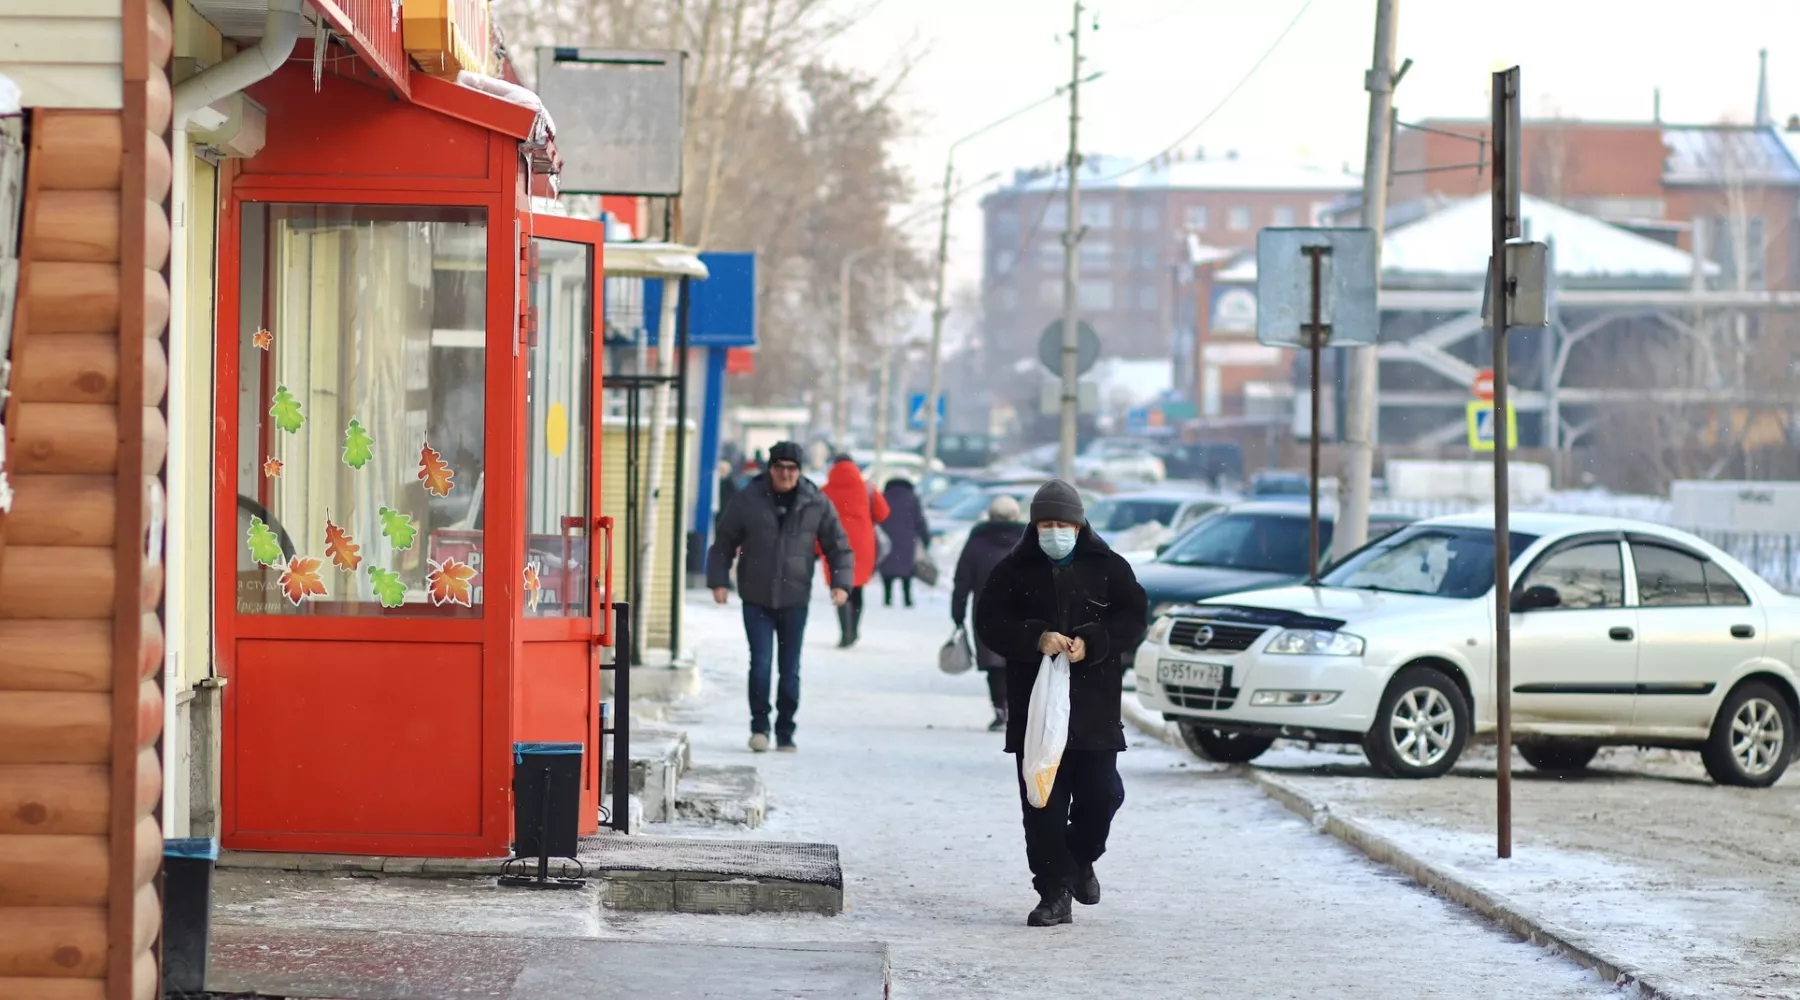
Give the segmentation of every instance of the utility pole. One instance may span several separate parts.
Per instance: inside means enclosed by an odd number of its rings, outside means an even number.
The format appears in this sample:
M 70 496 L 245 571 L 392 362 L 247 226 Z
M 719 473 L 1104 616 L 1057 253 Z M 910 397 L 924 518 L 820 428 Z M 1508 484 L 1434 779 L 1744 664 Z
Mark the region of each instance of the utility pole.
M 1492 73 L 1492 220 L 1489 298 L 1492 304 L 1492 337 L 1495 519 L 1494 526 L 1495 608 L 1494 666 L 1497 740 L 1497 857 L 1507 859 L 1512 852 L 1511 742 L 1512 738 L 1510 526 L 1508 329 L 1511 321 L 1508 297 L 1512 287 L 1506 252 L 1508 239 L 1521 236 L 1519 153 L 1519 67 Z
M 840 263 L 840 305 L 835 357 L 834 449 L 847 452 L 850 446 L 848 434 L 849 380 L 848 344 L 851 321 L 850 296 L 852 271 L 857 261 L 876 248 L 865 247 L 846 255 Z
M 1058 475 L 1065 481 L 1073 481 L 1077 438 L 1079 405 L 1078 382 L 1078 284 L 1079 268 L 1078 247 L 1084 232 L 1079 213 L 1079 169 L 1082 163 L 1079 148 L 1079 90 L 1082 62 L 1080 51 L 1081 22 L 1083 11 L 1081 0 L 1075 0 L 1073 8 L 1071 77 L 1069 87 L 1069 144 L 1066 165 L 1068 181 L 1066 200 L 1066 224 L 1063 240 L 1065 252 L 1062 322 L 1060 436 Z
M 1334 552 L 1349 552 L 1363 545 L 1367 537 L 1374 452 L 1378 435 L 1379 379 L 1378 346 L 1349 349 L 1344 461 L 1345 494 L 1335 531 Z M 1376 27 L 1372 65 L 1365 78 L 1365 89 L 1370 93 L 1362 199 L 1362 224 L 1374 231 L 1377 296 L 1379 301 L 1382 243 L 1388 192 L 1398 0 L 1376 0 Z

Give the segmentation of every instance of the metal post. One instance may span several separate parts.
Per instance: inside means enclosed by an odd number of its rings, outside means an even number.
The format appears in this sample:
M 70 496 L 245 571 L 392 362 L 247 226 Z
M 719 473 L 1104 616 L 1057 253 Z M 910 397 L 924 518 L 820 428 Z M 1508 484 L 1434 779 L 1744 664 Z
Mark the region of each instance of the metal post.
M 948 231 L 953 192 L 953 161 L 947 157 L 944 180 L 938 241 L 930 349 L 928 393 L 925 401 L 926 439 L 924 455 L 924 475 L 929 476 L 936 457 L 939 431 L 938 402 L 941 392 L 941 368 L 943 329 L 947 311 L 945 301 Z
M 672 542 L 671 555 L 670 666 L 674 666 L 679 659 L 682 603 L 686 586 L 686 526 L 683 520 L 686 480 L 686 439 L 687 389 L 690 346 L 690 279 L 685 277 L 680 280 L 680 295 L 676 328 L 677 351 L 676 407 L 671 525 Z
M 835 353 L 836 382 L 833 430 L 834 436 L 833 447 L 841 451 L 849 451 L 848 431 L 849 333 L 851 322 L 850 296 L 853 265 L 871 248 L 865 248 L 846 255 L 840 263 L 840 287 L 839 320 Z
M 892 289 L 895 263 L 894 252 L 890 249 L 883 282 L 883 296 L 876 340 L 882 353 L 873 430 L 875 457 L 871 470 L 872 484 L 877 490 L 881 488 L 885 475 L 885 454 L 888 444 L 888 432 L 891 419 L 891 401 L 892 375 L 895 351 L 892 343 L 888 310 L 892 302 Z
M 1344 498 L 1334 529 L 1337 551 L 1349 553 L 1366 541 L 1375 445 L 1378 439 L 1379 371 L 1378 346 L 1348 349 L 1343 461 L 1345 473 Z M 1373 60 L 1364 82 L 1370 96 L 1362 200 L 1362 224 L 1374 231 L 1377 296 L 1379 300 L 1381 257 L 1391 159 L 1395 46 L 1398 0 L 1377 0 L 1377 9 Z
M 1065 481 L 1073 480 L 1078 428 L 1079 397 L 1078 392 L 1078 283 L 1079 271 L 1078 246 L 1083 234 L 1079 211 L 1079 91 L 1081 65 L 1080 46 L 1082 7 L 1080 0 L 1073 4 L 1072 55 L 1069 113 L 1069 144 L 1067 158 L 1066 226 L 1063 238 L 1065 254 L 1062 323 L 1060 435 L 1058 474 Z
M 1309 489 L 1309 543 L 1308 584 L 1318 586 L 1321 543 L 1319 500 L 1320 496 L 1321 408 L 1321 377 L 1322 349 L 1329 334 L 1322 320 L 1322 258 L 1331 252 L 1329 246 L 1309 246 L 1302 249 L 1310 261 L 1310 287 L 1309 322 L 1306 329 L 1310 356 L 1311 424 L 1309 455 L 1310 480 Z
M 1512 742 L 1510 617 L 1511 611 L 1509 496 L 1509 382 L 1507 360 L 1508 297 L 1510 289 L 1506 263 L 1506 244 L 1516 224 L 1511 189 L 1519 183 L 1514 171 L 1518 150 L 1514 148 L 1519 72 L 1517 67 L 1492 74 L 1493 143 L 1491 300 L 1492 306 L 1492 336 L 1494 458 L 1495 669 L 1497 741 L 1497 857 L 1510 858 L 1512 852 L 1511 753 Z
M 631 628 L 632 616 L 630 607 L 615 601 L 613 627 L 615 631 L 614 648 L 613 768 L 611 778 L 611 817 L 614 830 L 628 834 L 630 823 L 629 803 L 630 793 L 630 670 L 632 660 L 630 652 L 636 640 Z

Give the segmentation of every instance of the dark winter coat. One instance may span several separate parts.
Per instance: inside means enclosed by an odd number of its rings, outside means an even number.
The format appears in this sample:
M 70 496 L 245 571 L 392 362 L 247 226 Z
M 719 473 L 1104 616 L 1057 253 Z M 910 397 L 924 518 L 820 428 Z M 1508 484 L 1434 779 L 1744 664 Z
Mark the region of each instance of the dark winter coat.
M 929 541 L 929 528 L 923 506 L 912 483 L 902 477 L 887 482 L 884 493 L 890 512 L 882 527 L 891 541 L 891 551 L 879 568 L 883 576 L 895 578 L 915 576 L 920 544 Z
M 1146 597 L 1129 564 L 1083 524 L 1071 563 L 1057 568 L 1038 546 L 1036 525 L 1028 525 L 1013 550 L 994 567 L 976 603 L 975 622 L 978 638 L 1005 659 L 1008 705 L 1028 706 L 1042 657 L 1037 647 L 1043 633 L 1052 631 L 1083 639 L 1087 648 L 1084 660 L 1071 666 L 1069 750 L 1124 750 L 1126 746 L 1121 723 L 1122 653 L 1134 647 L 1145 629 Z M 1005 751 L 1022 753 L 1028 713 L 1016 710 L 1009 715 Z
M 1025 523 L 982 521 L 972 527 L 955 568 L 951 605 L 951 617 L 958 627 L 964 627 L 967 602 L 980 595 L 993 570 L 1015 547 L 1026 529 Z M 1006 659 L 977 638 L 975 643 L 976 665 L 983 669 L 1005 668 Z
M 830 569 L 829 586 L 848 590 L 852 587 L 853 553 L 833 505 L 809 479 L 800 479 L 791 511 L 780 515 L 767 473 L 752 479 L 730 502 L 718 519 L 707 561 L 708 588 L 729 588 L 733 561 L 737 562 L 738 593 L 745 602 L 775 609 L 807 604 L 813 579 L 815 554 L 822 551 Z

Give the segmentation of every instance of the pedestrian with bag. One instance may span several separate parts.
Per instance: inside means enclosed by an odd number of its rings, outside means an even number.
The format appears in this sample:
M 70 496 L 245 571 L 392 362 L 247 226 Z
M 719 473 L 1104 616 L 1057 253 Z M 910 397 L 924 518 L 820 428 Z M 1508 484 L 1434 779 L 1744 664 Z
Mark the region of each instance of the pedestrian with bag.
M 995 716 L 988 731 L 1003 731 L 1008 725 L 1007 673 L 1004 657 L 971 634 L 964 625 L 968 603 L 980 595 L 993 570 L 1017 545 L 1026 530 L 1019 505 L 1013 497 L 1002 494 L 994 497 L 989 506 L 986 519 L 972 526 L 955 568 L 951 600 L 951 618 L 958 632 L 973 637 L 976 664 L 985 674 Z
M 858 641 L 863 602 L 864 587 L 874 575 L 877 558 L 876 525 L 889 518 L 889 508 L 883 496 L 868 486 L 855 462 L 849 455 L 841 454 L 834 459 L 823 492 L 834 507 L 854 555 L 854 569 L 848 599 L 839 609 L 840 637 L 839 648 L 849 648 Z
M 891 514 L 884 526 L 892 548 L 880 565 L 884 595 L 884 607 L 893 604 L 893 587 L 896 581 L 900 584 L 905 607 L 913 607 L 912 584 L 917 572 L 920 547 L 930 541 L 930 531 L 923 507 L 912 481 L 898 476 L 887 483 L 883 491 Z
M 779 672 L 774 729 L 776 750 L 793 753 L 800 684 L 800 660 L 816 552 L 823 552 L 833 604 L 841 608 L 848 600 L 854 567 L 852 550 L 834 507 L 817 486 L 801 475 L 802 450 L 798 444 L 783 440 L 769 449 L 769 469 L 746 484 L 719 516 L 707 562 L 708 583 L 718 604 L 728 603 L 734 561 L 750 655 L 748 696 L 751 719 L 750 749 L 759 753 L 769 749 L 771 668 L 779 645 Z
M 1146 597 L 1128 561 L 1111 550 L 1089 527 L 1078 491 L 1060 480 L 1050 480 L 1035 493 L 1020 541 L 991 571 L 974 608 L 977 638 L 1004 659 L 1008 705 L 1029 705 L 1042 669 L 1047 681 L 1064 666 L 1044 667 L 1052 658 L 1065 657 L 1068 694 L 1065 742 L 1042 808 L 1033 805 L 1026 772 L 1027 730 L 1033 720 L 1020 711 L 1009 714 L 1005 750 L 1016 755 L 1028 861 L 1039 902 L 1026 919 L 1030 927 L 1072 923 L 1072 899 L 1090 906 L 1100 901 L 1100 886 L 1094 865 L 1104 852 L 1112 819 L 1125 799 L 1116 756 L 1126 748 L 1121 720 L 1123 653 L 1135 647 L 1145 627 Z

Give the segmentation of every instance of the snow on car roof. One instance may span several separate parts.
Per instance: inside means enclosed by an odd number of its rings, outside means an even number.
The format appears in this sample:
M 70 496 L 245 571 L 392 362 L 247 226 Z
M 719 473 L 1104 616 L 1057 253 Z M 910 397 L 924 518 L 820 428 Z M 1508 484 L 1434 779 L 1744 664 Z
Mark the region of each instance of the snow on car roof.
M 1509 518 L 1510 530 L 1542 536 L 1555 535 L 1586 531 L 1638 531 L 1674 538 L 1685 536 L 1665 526 L 1632 519 L 1598 515 L 1543 512 L 1513 512 Z M 1423 525 L 1440 525 L 1492 529 L 1494 519 L 1492 511 L 1435 517 L 1419 522 Z

